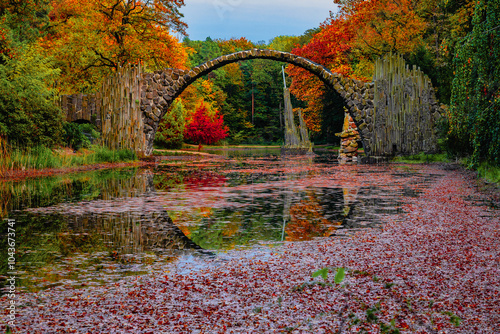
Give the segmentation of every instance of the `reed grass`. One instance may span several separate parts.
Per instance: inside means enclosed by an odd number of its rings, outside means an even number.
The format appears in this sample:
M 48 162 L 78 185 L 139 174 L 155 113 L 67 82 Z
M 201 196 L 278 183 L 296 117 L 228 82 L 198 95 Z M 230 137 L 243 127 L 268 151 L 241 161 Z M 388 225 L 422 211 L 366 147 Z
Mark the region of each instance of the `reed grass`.
M 0 176 L 3 176 L 6 171 L 13 170 L 41 169 L 48 168 L 61 168 L 100 163 L 111 162 L 137 161 L 137 156 L 134 151 L 127 149 L 112 150 L 101 146 L 92 146 L 90 150 L 85 150 L 79 154 L 75 155 L 68 155 L 42 146 L 21 148 L 12 148 L 4 140 L 0 138 Z

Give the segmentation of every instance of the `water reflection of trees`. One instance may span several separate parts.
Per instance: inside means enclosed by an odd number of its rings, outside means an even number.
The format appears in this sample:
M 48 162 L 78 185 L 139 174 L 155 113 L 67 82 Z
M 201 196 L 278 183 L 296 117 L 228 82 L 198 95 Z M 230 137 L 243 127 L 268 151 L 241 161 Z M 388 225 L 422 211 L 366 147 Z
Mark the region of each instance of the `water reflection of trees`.
M 124 253 L 135 253 L 152 250 L 169 249 L 228 249 L 240 245 L 251 245 L 261 241 L 306 240 L 317 237 L 328 237 L 339 233 L 339 229 L 353 229 L 376 225 L 381 215 L 397 211 L 399 203 L 389 200 L 390 194 L 378 187 L 362 187 L 351 184 L 347 187 L 336 187 L 342 180 L 321 184 L 326 179 L 318 168 L 304 168 L 304 164 L 313 166 L 313 161 L 311 157 L 308 161 L 294 160 L 284 166 L 273 160 L 275 172 L 266 171 L 219 173 L 215 170 L 182 166 L 154 169 L 130 169 L 89 172 L 2 186 L 0 191 L 12 199 L 6 207 L 10 210 L 41 206 L 37 210 L 41 215 L 61 212 L 68 229 L 60 240 L 69 245 L 67 249 L 79 249 L 72 246 L 86 238 L 74 236 L 95 233 L 99 239 L 87 239 Z
M 97 232 L 101 237 L 103 243 L 112 249 L 125 254 L 134 254 L 146 251 L 160 251 L 171 250 L 198 249 L 202 248 L 190 240 L 173 222 L 166 211 L 160 211 L 158 212 L 141 213 L 135 212 L 124 212 L 113 214 L 90 214 L 70 217 L 69 222 L 72 230 L 76 233 L 86 233 L 89 231 Z
M 125 169 L 110 169 L 71 174 L 60 175 L 51 177 L 24 180 L 20 181 L 6 181 L 0 182 L 0 197 L 2 198 L 0 210 L 1 218 L 6 217 L 9 212 L 30 208 L 53 206 L 65 202 L 72 202 L 89 201 L 97 199 L 107 200 L 119 197 L 133 197 L 154 190 L 152 170 L 135 168 L 127 168 Z
M 318 183 L 317 187 L 311 186 L 299 192 L 292 188 L 286 187 L 280 190 L 283 194 L 283 230 L 282 239 L 289 241 L 309 240 L 319 237 L 329 237 L 335 234 L 337 229 L 344 224 L 351 213 L 351 208 L 356 205 L 356 198 L 357 188 L 334 188 L 322 187 Z M 285 175 L 285 179 L 289 181 L 295 181 L 311 177 L 318 178 L 317 170 L 311 169 L 310 171 Z M 309 156 L 301 157 L 299 165 L 306 163 L 312 166 L 315 158 Z M 295 160 L 284 159 L 285 166 L 290 169 L 296 166 L 298 162 L 296 158 Z
M 395 191 L 377 187 L 351 187 L 347 188 L 319 188 L 312 191 L 306 191 L 299 200 L 293 200 L 294 195 L 296 199 L 298 194 L 291 192 L 286 192 L 284 205 L 285 233 L 287 241 L 308 240 L 317 237 L 327 237 L 348 234 L 356 230 L 369 227 L 378 227 L 384 216 L 400 213 L 402 209 L 400 201 L 396 200 Z
M 125 254 L 135 254 L 149 251 L 179 249 L 199 249 L 200 247 L 187 238 L 173 222 L 161 206 L 148 205 L 149 199 L 144 195 L 154 192 L 153 173 L 150 169 L 128 168 L 95 171 L 37 179 L 30 179 L 18 182 L 0 182 L 0 195 L 2 199 L 2 217 L 8 217 L 16 221 L 16 240 L 17 260 L 31 270 L 48 265 L 65 257 L 69 257 L 82 253 L 91 254 L 104 251 Z M 133 210 L 120 208 L 119 203 L 125 198 L 134 199 L 134 203 L 144 203 Z M 99 213 L 95 205 L 110 205 L 109 203 L 119 204 L 109 209 L 118 211 L 113 213 Z M 6 221 L 0 220 L 0 235 L 6 236 L 7 230 Z M 7 245 L 6 238 L 1 238 L 0 251 L 6 253 Z M 6 273 L 7 263 L 5 258 L 0 263 L 0 273 Z
M 182 252 L 168 250 L 215 249 L 226 249 L 265 242 L 296 241 L 344 234 L 348 231 L 377 225 L 382 216 L 400 211 L 400 205 L 393 198 L 400 196 L 416 195 L 414 188 L 425 181 L 415 178 L 416 186 L 406 181 L 386 186 L 394 177 L 373 182 L 365 175 L 361 182 L 355 178 L 362 175 L 353 171 L 332 169 L 328 166 L 318 168 L 309 157 L 309 161 L 296 159 L 284 164 L 278 160 L 253 160 L 242 166 L 236 162 L 221 172 L 222 164 L 193 166 L 182 165 L 149 169 L 135 168 L 95 171 L 20 182 L 4 182 L 0 184 L 3 215 L 16 220 L 18 260 L 28 267 L 36 268 L 40 272 L 53 263 L 59 263 L 61 267 L 77 258 L 88 258 L 88 266 L 96 268 L 94 260 L 98 257 L 119 265 L 124 264 L 123 258 L 140 262 L 150 256 L 160 258 L 163 251 L 170 260 Z M 0 251 L 6 253 L 6 238 L 1 238 Z M 6 223 L 1 223 L 0 234 L 6 236 Z M 0 265 L 0 272 L 6 272 L 6 258 Z
M 89 213 L 81 215 L 17 213 L 12 214 L 11 218 L 15 220 L 17 234 L 16 245 L 19 252 L 18 261 L 24 263 L 48 263 L 60 256 L 70 256 L 76 253 L 91 253 L 99 251 L 113 251 L 123 254 L 135 254 L 147 251 L 197 249 L 201 248 L 184 235 L 184 234 L 172 221 L 167 212 L 161 211 L 142 214 L 131 212 L 125 212 L 107 215 Z M 6 272 L 5 267 L 6 262 L 2 261 L 2 272 Z M 2 249 L 7 246 L 2 242 Z
M 337 210 L 341 207 L 342 194 L 341 190 L 334 189 L 334 193 L 341 195 L 336 197 L 331 196 L 332 201 L 327 202 L 328 204 L 327 208 L 321 204 L 322 200 L 322 196 L 314 193 L 314 191 L 306 191 L 306 197 L 290 207 L 288 216 L 285 212 L 285 217 L 289 216 L 289 222 L 285 225 L 286 241 L 309 240 L 316 237 L 328 237 L 335 233 L 336 228 L 342 224 L 343 218 L 342 211 Z M 286 203 L 285 208 L 286 211 Z

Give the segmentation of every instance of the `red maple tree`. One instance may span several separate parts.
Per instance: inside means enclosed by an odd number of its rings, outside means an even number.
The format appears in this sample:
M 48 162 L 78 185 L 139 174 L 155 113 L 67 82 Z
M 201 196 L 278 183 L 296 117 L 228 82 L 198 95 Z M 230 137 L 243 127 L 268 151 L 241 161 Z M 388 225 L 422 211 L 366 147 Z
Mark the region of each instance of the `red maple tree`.
M 212 118 L 208 113 L 206 106 L 202 103 L 196 110 L 189 123 L 186 127 L 184 135 L 186 139 L 190 140 L 198 144 L 198 151 L 200 151 L 203 144 L 212 144 L 227 137 L 229 129 L 223 123 L 223 116 L 216 110 Z

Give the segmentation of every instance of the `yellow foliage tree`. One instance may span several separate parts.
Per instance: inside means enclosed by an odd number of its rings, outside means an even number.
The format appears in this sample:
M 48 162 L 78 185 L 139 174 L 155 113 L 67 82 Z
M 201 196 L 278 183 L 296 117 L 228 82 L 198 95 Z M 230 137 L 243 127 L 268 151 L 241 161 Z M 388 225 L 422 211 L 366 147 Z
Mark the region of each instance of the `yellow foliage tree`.
M 51 4 L 53 8 L 49 15 L 51 22 L 50 32 L 41 42 L 47 54 L 54 56 L 58 61 L 58 65 L 62 70 L 61 89 L 66 92 L 85 91 L 94 91 L 103 77 L 119 67 L 129 63 L 143 63 L 145 70 L 153 70 L 169 67 L 183 68 L 187 58 L 187 51 L 178 41 L 172 32 L 185 33 L 186 24 L 181 21 L 182 15 L 178 9 L 184 4 L 182 0 L 52 0 Z

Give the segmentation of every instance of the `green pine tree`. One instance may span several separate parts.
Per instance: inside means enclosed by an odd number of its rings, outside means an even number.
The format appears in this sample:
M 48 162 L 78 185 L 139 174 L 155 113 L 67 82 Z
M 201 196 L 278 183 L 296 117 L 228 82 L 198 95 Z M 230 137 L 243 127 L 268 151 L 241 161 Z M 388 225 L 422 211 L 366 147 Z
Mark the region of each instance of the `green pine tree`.
M 185 109 L 180 98 L 174 101 L 172 106 L 164 116 L 160 123 L 155 139 L 155 143 L 159 146 L 167 148 L 177 148 L 181 147 L 184 139 L 185 117 Z

